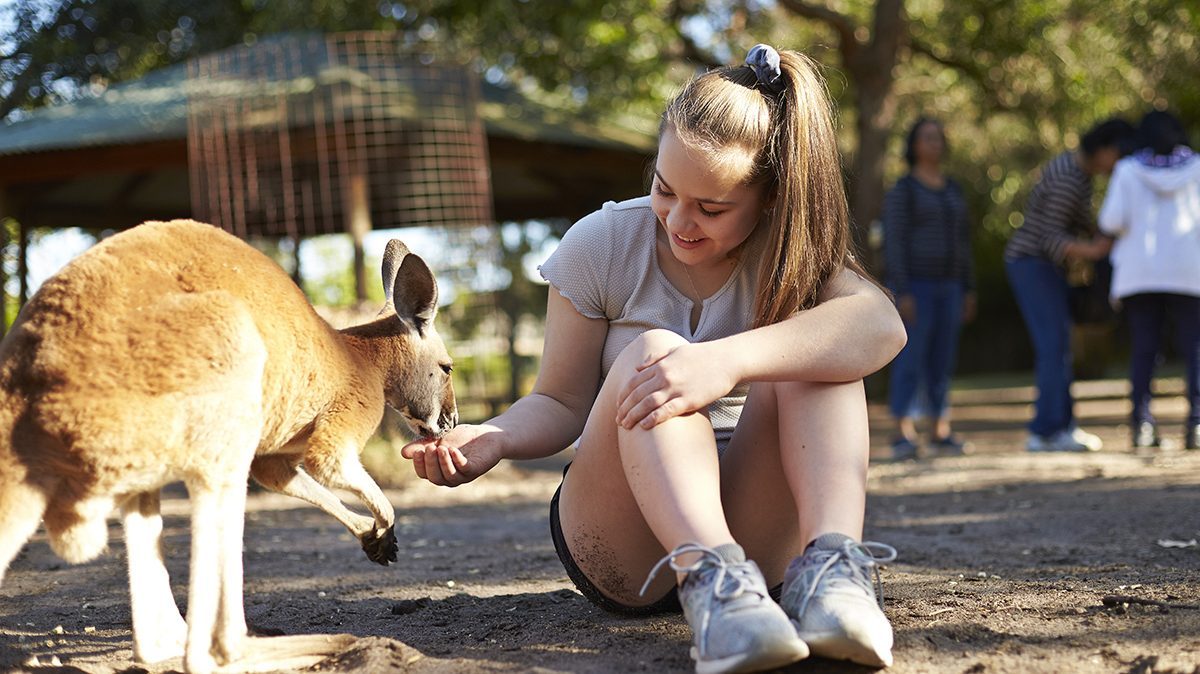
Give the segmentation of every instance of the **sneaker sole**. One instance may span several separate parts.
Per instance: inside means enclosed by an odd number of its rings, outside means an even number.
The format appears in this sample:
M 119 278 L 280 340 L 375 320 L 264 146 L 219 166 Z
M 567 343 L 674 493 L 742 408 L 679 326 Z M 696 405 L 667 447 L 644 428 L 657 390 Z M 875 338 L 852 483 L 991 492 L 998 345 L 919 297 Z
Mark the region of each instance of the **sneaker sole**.
M 849 638 L 844 634 L 838 633 L 830 635 L 802 635 L 803 639 L 808 643 L 812 653 L 821 657 L 838 660 L 847 660 L 870 667 L 890 667 L 892 663 L 892 657 L 890 651 L 882 655 L 858 641 Z
M 804 642 L 798 639 L 794 643 L 784 644 L 770 650 L 751 654 L 742 654 L 717 659 L 699 660 L 697 650 L 692 646 L 691 656 L 696 662 L 695 668 L 696 674 L 729 674 L 755 672 L 778 668 L 806 658 L 810 654 L 810 650 Z

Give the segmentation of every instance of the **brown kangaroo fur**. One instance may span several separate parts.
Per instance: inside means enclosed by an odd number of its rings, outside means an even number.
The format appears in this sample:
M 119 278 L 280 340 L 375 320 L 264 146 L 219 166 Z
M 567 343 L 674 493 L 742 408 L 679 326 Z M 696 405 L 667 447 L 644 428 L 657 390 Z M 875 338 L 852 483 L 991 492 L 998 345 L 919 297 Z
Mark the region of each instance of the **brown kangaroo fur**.
M 242 604 L 242 539 L 247 476 L 271 489 L 306 500 L 335 516 L 359 539 L 371 560 L 384 564 L 396 560 L 393 507 L 359 463 L 359 451 L 381 421 L 385 403 L 399 410 L 417 434 L 439 436 L 458 422 L 448 355 L 433 325 L 437 302 L 436 282 L 425 263 L 398 241 L 389 242 L 381 271 L 388 302 L 376 320 L 338 332 L 317 316 L 300 290 L 275 263 L 240 240 L 212 226 L 189 221 L 149 222 L 107 239 L 74 260 L 39 289 L 0 344 L 0 577 L 42 520 L 55 553 L 71 563 L 91 560 L 107 547 L 107 514 L 119 507 L 127 540 L 135 658 L 148 663 L 182 655 L 188 672 L 307 666 L 345 643 L 326 636 L 259 639 L 249 646 Z M 186 484 L 192 504 L 192 538 L 187 623 L 175 606 L 161 552 L 160 487 L 178 479 Z M 372 518 L 352 513 L 328 489 L 347 488 L 371 510 Z

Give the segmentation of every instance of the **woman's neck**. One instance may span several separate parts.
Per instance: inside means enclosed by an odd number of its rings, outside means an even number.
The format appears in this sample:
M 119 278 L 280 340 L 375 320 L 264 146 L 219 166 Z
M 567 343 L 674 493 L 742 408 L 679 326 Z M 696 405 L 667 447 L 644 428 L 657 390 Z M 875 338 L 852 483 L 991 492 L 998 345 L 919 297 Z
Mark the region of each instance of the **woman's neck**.
M 1097 172 L 1091 157 L 1085 153 L 1082 149 L 1074 151 L 1074 159 L 1076 164 L 1083 172 L 1089 176 L 1094 176 Z
M 921 182 L 926 185 L 937 188 L 944 186 L 945 182 L 945 178 L 943 174 L 939 163 L 917 163 L 912 170 L 912 174 Z

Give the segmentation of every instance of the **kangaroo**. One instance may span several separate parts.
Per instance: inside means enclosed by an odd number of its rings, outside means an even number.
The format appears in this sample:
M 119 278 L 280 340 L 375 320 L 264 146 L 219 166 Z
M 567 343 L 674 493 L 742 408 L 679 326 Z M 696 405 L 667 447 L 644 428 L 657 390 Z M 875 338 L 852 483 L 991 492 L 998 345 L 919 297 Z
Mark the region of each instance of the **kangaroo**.
M 396 239 L 387 244 L 381 270 L 387 304 L 375 320 L 337 332 L 320 318 L 284 270 L 243 241 L 213 226 L 185 220 L 146 223 L 101 241 L 46 282 L 26 305 L 0 346 L 0 583 L 10 562 L 43 520 L 53 551 L 71 564 L 92 560 L 107 547 L 107 514 L 119 508 L 126 538 L 135 659 L 149 663 L 182 656 L 187 672 L 307 666 L 344 647 L 349 636 L 248 637 L 243 608 L 242 540 L 248 475 L 270 489 L 306 500 L 335 516 L 358 538 L 370 559 L 383 565 L 396 560 L 393 507 L 359 462 L 359 451 L 381 421 L 385 403 L 395 408 L 418 435 L 439 436 L 458 423 L 449 355 L 434 326 L 438 287 L 427 265 Z M 174 602 L 161 550 L 160 487 L 177 479 L 185 482 L 191 503 L 190 577 L 186 624 Z M 370 510 L 370 518 L 349 511 L 329 489 L 348 489 Z

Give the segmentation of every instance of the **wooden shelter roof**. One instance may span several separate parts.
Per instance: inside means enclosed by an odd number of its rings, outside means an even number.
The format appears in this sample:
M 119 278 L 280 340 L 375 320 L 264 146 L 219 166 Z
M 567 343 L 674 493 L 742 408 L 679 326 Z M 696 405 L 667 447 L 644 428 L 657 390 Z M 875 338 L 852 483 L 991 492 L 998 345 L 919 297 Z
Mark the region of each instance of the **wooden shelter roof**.
M 91 230 L 122 229 L 149 219 L 191 217 L 187 147 L 188 122 L 187 65 L 179 64 L 152 72 L 139 80 L 116 84 L 100 95 L 34 111 L 22 119 L 0 126 L 0 215 L 16 215 L 24 227 L 80 227 Z M 502 221 L 557 217 L 578 218 L 606 201 L 643 193 L 646 162 L 655 147 L 651 119 L 642 130 L 611 122 L 588 122 L 536 103 L 512 89 L 484 83 L 478 111 L 486 131 L 495 218 Z

